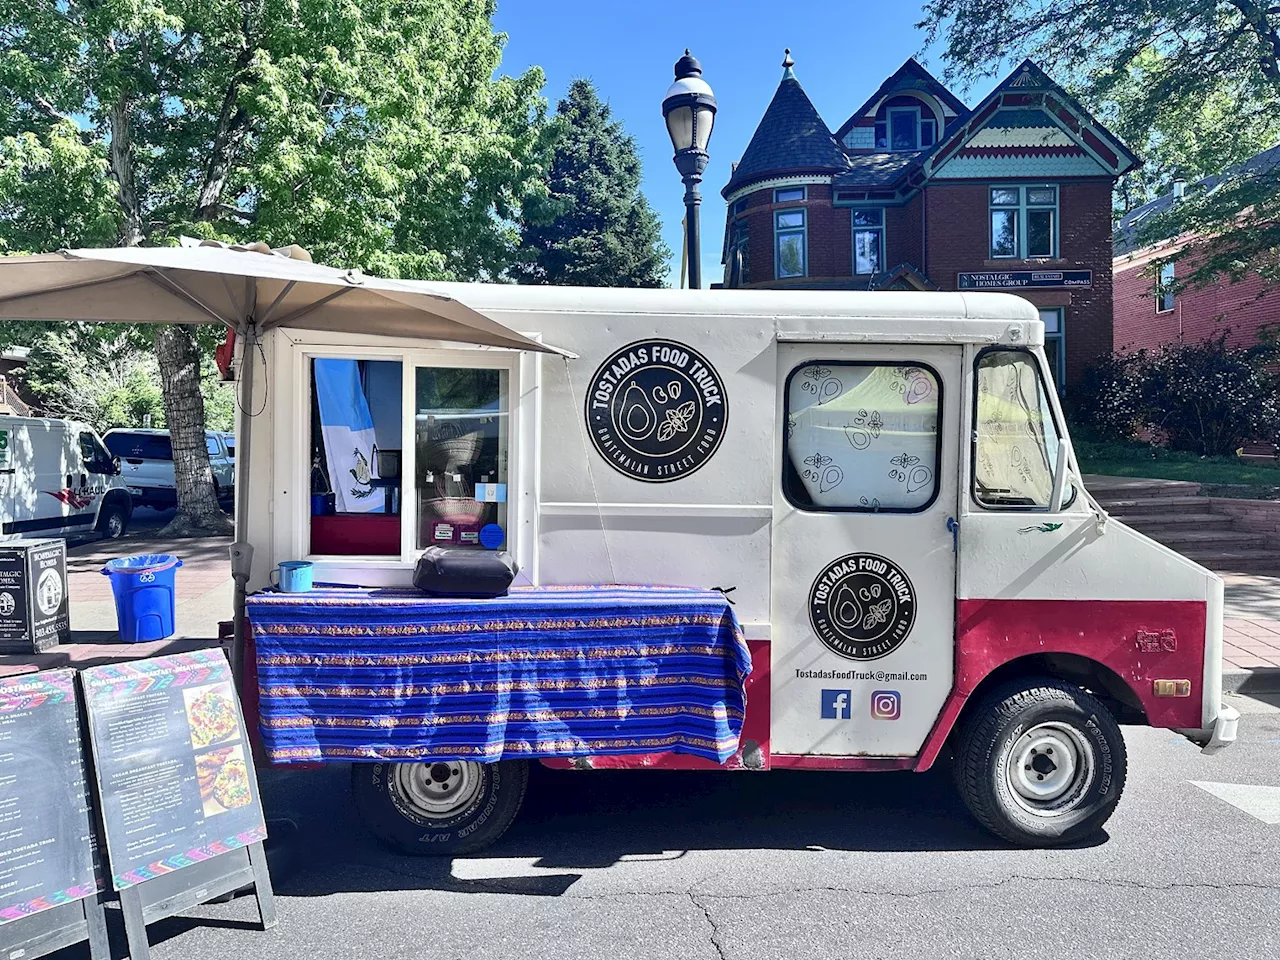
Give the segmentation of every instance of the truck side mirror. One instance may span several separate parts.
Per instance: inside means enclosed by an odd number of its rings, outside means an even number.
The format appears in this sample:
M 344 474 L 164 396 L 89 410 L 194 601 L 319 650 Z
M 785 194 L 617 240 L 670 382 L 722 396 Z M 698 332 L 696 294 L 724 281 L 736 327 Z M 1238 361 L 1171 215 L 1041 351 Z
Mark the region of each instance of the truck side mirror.
M 121 458 L 117 456 L 112 457 L 110 462 L 112 475 L 121 475 Z
M 1053 477 L 1053 481 L 1049 507 L 1049 512 L 1056 513 L 1061 511 L 1063 504 L 1070 453 L 1070 442 L 1065 438 L 1060 438 L 1057 450 L 1057 454 Z

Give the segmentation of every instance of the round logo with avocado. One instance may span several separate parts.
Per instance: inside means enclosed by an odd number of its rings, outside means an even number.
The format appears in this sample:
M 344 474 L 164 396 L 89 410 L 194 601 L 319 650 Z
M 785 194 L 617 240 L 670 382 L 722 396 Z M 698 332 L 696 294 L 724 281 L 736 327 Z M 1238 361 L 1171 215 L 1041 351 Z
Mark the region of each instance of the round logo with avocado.
M 687 345 L 664 339 L 636 341 L 614 352 L 596 371 L 589 384 L 585 413 L 588 430 L 596 450 L 617 471 L 641 482 L 669 482 L 688 476 L 706 463 L 719 447 L 727 424 L 728 407 L 723 381 L 707 359 Z
M 856 660 L 875 660 L 890 654 L 905 641 L 914 623 L 916 602 L 913 586 L 903 570 L 890 560 L 876 554 L 857 553 L 844 556 L 830 563 L 815 580 L 809 596 L 809 619 L 814 632 L 827 647 L 840 656 Z

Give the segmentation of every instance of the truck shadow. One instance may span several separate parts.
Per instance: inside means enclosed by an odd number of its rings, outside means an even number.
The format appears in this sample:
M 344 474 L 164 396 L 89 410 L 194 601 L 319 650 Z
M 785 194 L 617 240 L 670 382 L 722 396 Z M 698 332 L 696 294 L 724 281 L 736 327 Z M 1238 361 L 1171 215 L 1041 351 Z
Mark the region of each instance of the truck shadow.
M 334 764 L 331 769 L 301 773 L 267 771 L 261 784 L 268 817 L 287 817 L 297 823 L 296 842 L 269 853 L 277 891 L 286 896 L 323 896 L 335 893 L 419 889 L 459 892 L 559 896 L 587 872 L 639 860 L 675 860 L 703 850 L 859 851 L 864 852 L 1014 850 L 979 827 L 966 811 L 945 771 L 867 775 L 789 771 L 767 773 L 646 771 L 555 772 L 535 765 L 522 814 L 508 832 L 493 848 L 460 859 L 407 857 L 384 848 L 360 822 L 350 798 L 348 766 Z M 1107 842 L 1105 832 L 1077 847 Z

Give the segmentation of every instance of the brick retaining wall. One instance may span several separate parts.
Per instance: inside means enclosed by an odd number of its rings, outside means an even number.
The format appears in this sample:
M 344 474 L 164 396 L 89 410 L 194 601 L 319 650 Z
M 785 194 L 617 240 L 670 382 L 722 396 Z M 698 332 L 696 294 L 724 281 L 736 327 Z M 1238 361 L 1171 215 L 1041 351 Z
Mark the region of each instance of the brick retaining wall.
M 1280 549 L 1280 501 L 1238 499 L 1215 497 L 1208 497 L 1209 507 L 1211 513 L 1234 517 L 1238 522 L 1235 528 L 1243 532 L 1258 533 L 1266 535 L 1268 549 Z

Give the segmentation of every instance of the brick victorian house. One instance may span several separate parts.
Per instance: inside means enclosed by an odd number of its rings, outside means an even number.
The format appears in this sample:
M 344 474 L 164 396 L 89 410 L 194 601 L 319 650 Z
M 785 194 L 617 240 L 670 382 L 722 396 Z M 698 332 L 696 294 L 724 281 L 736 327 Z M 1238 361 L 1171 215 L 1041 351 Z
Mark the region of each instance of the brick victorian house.
M 728 208 L 724 246 L 725 288 L 936 290 L 978 289 L 1017 292 L 1038 306 L 1046 323 L 1048 348 L 1060 385 L 1073 383 L 1093 359 L 1112 350 L 1112 187 L 1117 178 L 1140 161 L 1029 60 L 1022 64 L 974 109 L 969 108 L 911 58 L 832 134 L 797 81 L 788 52 L 780 85 L 723 192 Z

